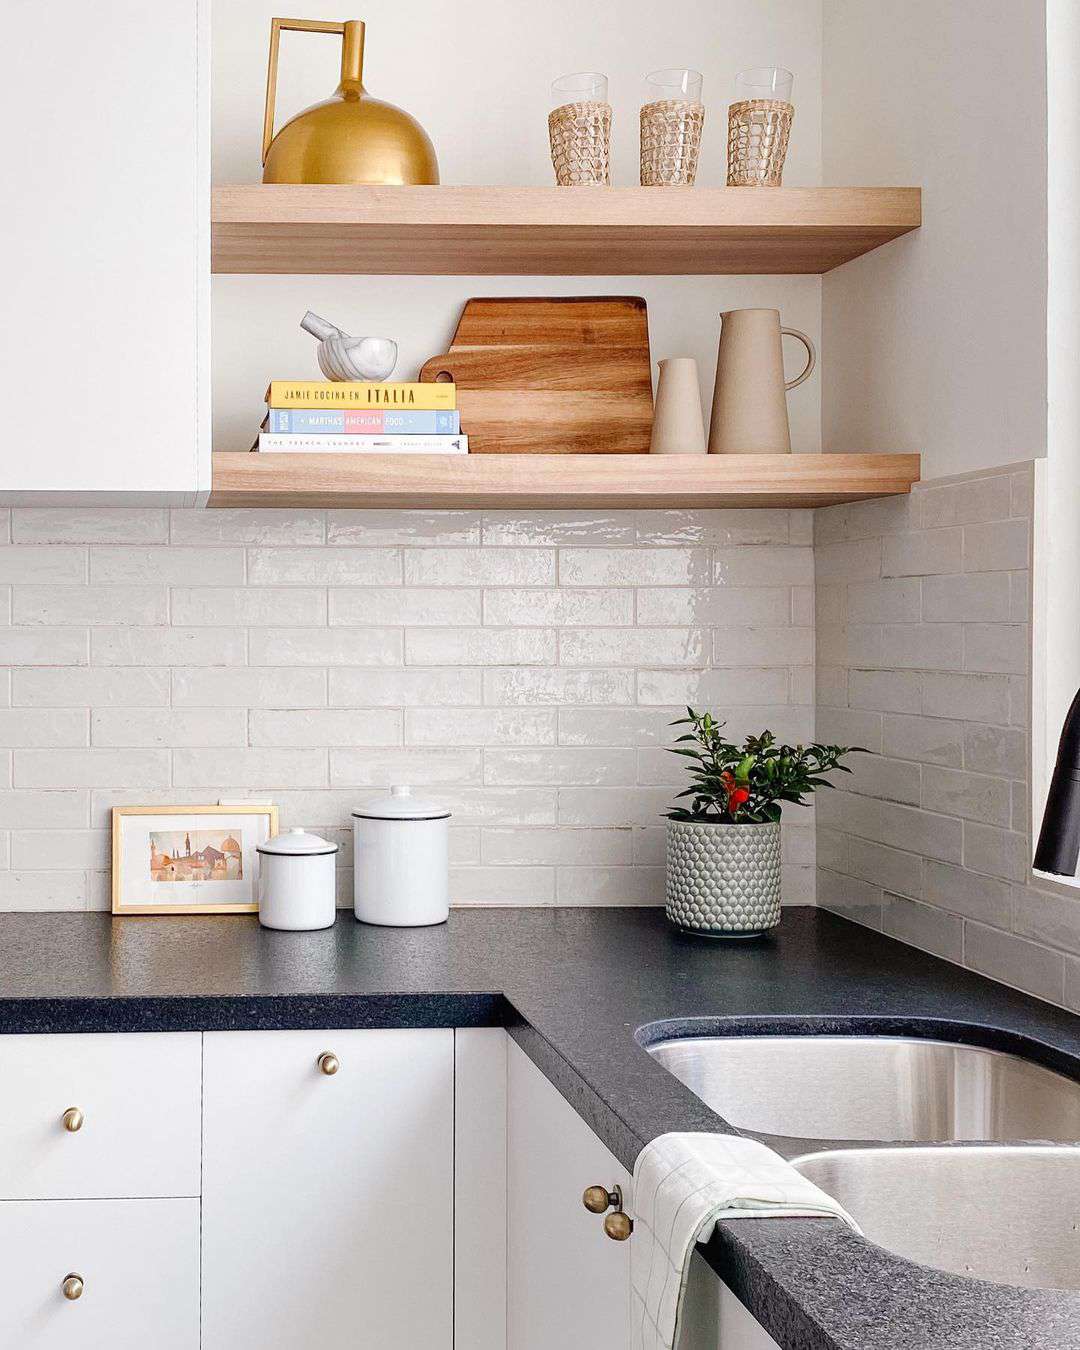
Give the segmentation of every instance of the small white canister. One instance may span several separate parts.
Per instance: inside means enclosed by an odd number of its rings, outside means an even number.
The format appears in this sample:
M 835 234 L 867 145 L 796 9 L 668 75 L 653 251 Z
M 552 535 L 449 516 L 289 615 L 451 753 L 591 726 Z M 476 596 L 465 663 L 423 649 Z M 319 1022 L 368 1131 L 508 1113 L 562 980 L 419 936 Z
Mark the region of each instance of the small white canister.
M 449 909 L 449 822 L 451 813 L 445 806 L 413 797 L 409 786 L 392 786 L 389 796 L 374 800 L 352 813 L 354 826 L 354 906 L 357 919 L 370 924 L 397 926 L 428 926 L 447 921 Z
M 333 926 L 336 916 L 335 857 L 339 845 L 295 827 L 256 846 L 260 857 L 259 896 L 259 919 L 264 927 L 281 930 L 314 930 Z

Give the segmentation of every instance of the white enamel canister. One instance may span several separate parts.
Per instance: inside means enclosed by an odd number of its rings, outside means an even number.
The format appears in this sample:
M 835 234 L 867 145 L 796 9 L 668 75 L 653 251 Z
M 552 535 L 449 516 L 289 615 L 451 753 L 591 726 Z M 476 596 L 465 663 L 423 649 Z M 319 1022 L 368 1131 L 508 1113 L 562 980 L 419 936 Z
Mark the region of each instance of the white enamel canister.
M 352 812 L 354 829 L 354 908 L 357 919 L 370 924 L 397 926 L 427 926 L 447 921 L 449 908 L 448 856 L 450 811 L 444 806 L 414 797 L 409 786 L 393 786 L 389 796 L 379 798 Z
M 301 829 L 292 829 L 269 839 L 256 847 L 260 857 L 259 890 L 259 919 L 264 927 L 283 930 L 313 930 L 333 926 L 336 916 L 335 864 L 338 845 Z

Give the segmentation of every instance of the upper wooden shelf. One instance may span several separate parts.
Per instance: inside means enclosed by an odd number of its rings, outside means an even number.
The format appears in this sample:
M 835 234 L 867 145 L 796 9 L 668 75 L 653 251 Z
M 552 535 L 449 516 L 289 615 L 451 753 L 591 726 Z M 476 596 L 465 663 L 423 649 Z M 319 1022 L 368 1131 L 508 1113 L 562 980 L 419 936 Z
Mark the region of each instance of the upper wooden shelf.
M 297 185 L 233 185 L 214 188 L 212 206 L 212 266 L 215 273 L 518 274 L 582 275 L 823 273 L 920 226 L 921 190 L 913 187 L 857 188 L 631 188 L 373 187 Z
M 918 454 L 666 455 L 433 455 L 303 454 L 235 452 L 214 454 L 211 507 L 280 507 L 466 509 L 813 507 L 907 493 L 920 474 Z

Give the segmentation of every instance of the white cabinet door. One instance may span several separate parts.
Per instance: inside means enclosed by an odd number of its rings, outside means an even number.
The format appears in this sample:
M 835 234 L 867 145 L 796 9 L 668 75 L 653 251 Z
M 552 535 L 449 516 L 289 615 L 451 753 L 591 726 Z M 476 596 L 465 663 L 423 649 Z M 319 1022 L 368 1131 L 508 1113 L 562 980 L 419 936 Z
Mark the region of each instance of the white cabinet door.
M 0 1200 L 198 1196 L 200 1189 L 200 1106 L 201 1038 L 198 1033 L 3 1035 L 0 1045 Z
M 629 1273 L 630 1241 L 616 1242 L 605 1236 L 602 1217 L 584 1210 L 581 1193 L 590 1185 L 622 1185 L 629 1207 L 631 1179 L 605 1146 L 512 1040 L 508 1048 L 507 1176 L 508 1182 L 508 1350 L 626 1350 L 629 1343 Z
M 209 482 L 209 399 L 206 379 L 209 287 L 208 48 L 207 0 L 97 0 L 89 4 L 9 0 L 3 6 L 4 46 L 9 55 L 0 86 L 0 119 L 4 132 L 5 201 L 0 223 L 4 265 L 4 321 L 0 326 L 0 365 L 4 379 L 0 499 L 10 501 L 166 501 L 189 504 Z
M 187 1200 L 38 1201 L 0 1203 L 0 1263 L 3 1271 L 0 1304 L 0 1345 L 21 1350 L 106 1350 L 199 1350 L 199 1201 Z M 62 1292 L 66 1278 L 75 1274 L 83 1281 L 79 1298 L 70 1301 Z
M 453 1342 L 453 1032 L 449 1030 L 215 1033 L 204 1036 L 203 1307 L 202 1350 L 230 1350 L 250 1346 L 265 1350 L 417 1350 L 449 1350 Z M 331 1076 L 319 1071 L 321 1053 L 332 1052 L 341 1066 Z

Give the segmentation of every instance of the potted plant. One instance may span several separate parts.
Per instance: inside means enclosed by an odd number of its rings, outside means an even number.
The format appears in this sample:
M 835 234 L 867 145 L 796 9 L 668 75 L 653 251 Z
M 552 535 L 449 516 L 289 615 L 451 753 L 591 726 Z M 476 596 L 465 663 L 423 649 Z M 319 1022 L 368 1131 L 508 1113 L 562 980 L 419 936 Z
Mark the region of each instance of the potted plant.
M 688 707 L 686 716 L 670 724 L 691 728 L 678 737 L 671 751 L 690 760 L 690 785 L 677 796 L 690 802 L 668 811 L 666 913 L 671 923 L 688 932 L 717 938 L 758 936 L 779 924 L 781 908 L 781 814 L 783 802 L 802 803 L 816 788 L 833 786 L 823 775 L 832 771 L 851 772 L 840 760 L 859 747 L 778 744 L 770 731 L 748 736 L 740 747 L 723 736 L 724 723 Z

